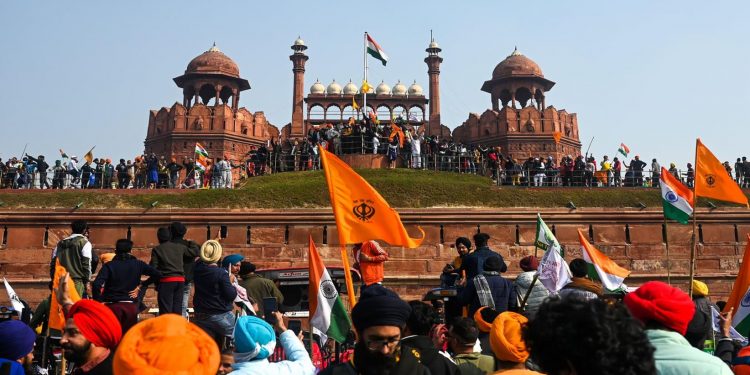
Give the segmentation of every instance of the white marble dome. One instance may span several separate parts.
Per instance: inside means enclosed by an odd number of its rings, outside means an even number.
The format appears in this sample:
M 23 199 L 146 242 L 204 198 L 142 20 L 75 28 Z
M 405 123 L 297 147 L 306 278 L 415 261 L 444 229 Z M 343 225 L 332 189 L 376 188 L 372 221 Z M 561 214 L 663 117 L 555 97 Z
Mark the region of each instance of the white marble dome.
M 394 86 L 392 90 L 392 94 L 395 96 L 405 96 L 407 92 L 407 88 L 402 82 L 401 84 L 400 79 Z
M 432 49 L 435 48 L 439 48 L 439 44 L 436 41 L 432 40 L 431 43 L 430 43 L 428 48 Z
M 326 89 L 325 90 L 325 86 L 321 84 L 317 79 L 316 81 L 310 88 L 310 94 L 324 94 Z
M 377 86 L 375 91 L 376 95 L 386 95 L 390 94 L 391 90 L 390 86 L 384 83 L 386 82 L 382 81 L 381 82 L 378 86 Z
M 410 96 L 420 96 L 424 95 L 422 87 L 416 83 L 416 81 L 414 81 L 414 83 L 409 87 L 408 92 Z
M 356 85 L 350 80 L 349 83 L 346 84 L 343 89 L 343 94 L 346 95 L 356 95 L 359 91 Z
M 326 90 L 328 95 L 340 95 L 342 91 L 342 89 L 340 85 L 334 80 L 328 86 Z
M 304 40 L 303 40 L 299 37 L 294 41 L 294 45 L 297 46 L 303 46 L 305 45 Z

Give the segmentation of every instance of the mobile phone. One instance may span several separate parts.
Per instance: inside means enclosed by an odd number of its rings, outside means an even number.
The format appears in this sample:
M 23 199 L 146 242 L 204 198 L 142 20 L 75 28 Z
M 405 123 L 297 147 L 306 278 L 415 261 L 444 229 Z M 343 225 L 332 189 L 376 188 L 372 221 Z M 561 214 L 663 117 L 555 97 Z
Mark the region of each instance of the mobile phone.
M 288 329 L 291 330 L 298 336 L 301 331 L 302 327 L 302 323 L 301 320 L 299 320 L 293 319 L 295 320 L 289 320 L 287 326 Z
M 228 231 L 228 227 L 225 225 L 221 225 L 220 228 L 220 235 L 222 239 L 227 238 Z
M 272 325 L 276 324 L 276 318 L 272 313 L 278 310 L 277 301 L 275 297 L 268 297 L 263 299 L 264 320 Z

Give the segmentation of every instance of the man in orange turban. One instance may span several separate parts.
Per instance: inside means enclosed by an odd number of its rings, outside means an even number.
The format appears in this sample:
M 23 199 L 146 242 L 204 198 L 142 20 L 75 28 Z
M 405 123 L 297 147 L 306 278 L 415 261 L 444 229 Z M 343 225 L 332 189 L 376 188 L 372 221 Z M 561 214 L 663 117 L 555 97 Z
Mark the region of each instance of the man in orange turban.
M 211 375 L 216 374 L 220 363 L 220 354 L 219 349 L 215 341 L 199 327 L 186 321 L 183 317 L 173 314 L 166 314 L 158 317 L 140 322 L 129 330 L 124 337 L 118 348 L 114 358 L 114 374 L 119 375 L 137 374 L 142 375 L 167 375 L 171 374 L 192 375 Z
M 514 312 L 503 312 L 496 317 L 493 322 L 490 333 L 490 344 L 495 357 L 499 362 L 499 369 L 498 374 L 514 374 L 518 375 L 527 374 L 539 374 L 541 373 L 526 369 L 526 361 L 529 355 L 526 345 L 522 337 L 522 327 L 528 323 L 528 319 L 522 315 Z

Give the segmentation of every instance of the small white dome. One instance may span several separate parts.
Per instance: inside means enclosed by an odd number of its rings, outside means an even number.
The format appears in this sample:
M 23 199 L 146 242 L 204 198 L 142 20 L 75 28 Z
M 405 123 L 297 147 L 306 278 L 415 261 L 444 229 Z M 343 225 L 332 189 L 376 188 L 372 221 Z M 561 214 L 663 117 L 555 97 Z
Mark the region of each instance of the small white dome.
M 399 80 L 394 86 L 392 90 L 392 94 L 395 96 L 405 96 L 407 92 L 407 87 L 403 84 Z
M 409 87 L 408 92 L 410 96 L 422 96 L 423 94 L 423 90 L 421 86 L 416 83 L 416 81 L 414 81 L 414 83 Z
M 299 37 L 294 41 L 294 45 L 297 46 L 303 46 L 305 45 L 304 40 L 303 40 Z
M 356 95 L 359 91 L 356 85 L 352 83 L 351 79 L 348 84 L 344 86 L 343 90 L 343 94 L 346 95 Z
M 437 42 L 433 40 L 432 39 L 431 43 L 430 43 L 428 48 L 439 48 L 439 46 Z
M 375 93 L 376 91 L 376 95 L 385 95 L 389 94 L 391 90 L 390 86 L 389 86 L 382 81 L 381 82 L 377 87 Z
M 316 82 L 311 86 L 310 90 L 310 94 L 324 94 L 325 92 L 325 86 L 321 84 L 317 79 Z
M 334 79 L 332 83 L 328 85 L 327 89 L 326 90 L 328 95 L 340 95 L 342 90 L 341 86 Z

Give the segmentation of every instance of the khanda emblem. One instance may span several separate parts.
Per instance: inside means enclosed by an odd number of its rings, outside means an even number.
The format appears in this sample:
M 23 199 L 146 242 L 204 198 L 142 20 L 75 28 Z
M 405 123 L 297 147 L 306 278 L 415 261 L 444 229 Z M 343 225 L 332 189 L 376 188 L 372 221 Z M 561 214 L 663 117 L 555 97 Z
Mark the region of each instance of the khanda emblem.
M 355 216 L 360 220 L 364 222 L 369 221 L 373 217 L 375 213 L 375 208 L 371 205 L 367 203 L 373 202 L 371 201 L 360 200 L 359 202 L 355 201 L 355 204 L 352 210 Z

